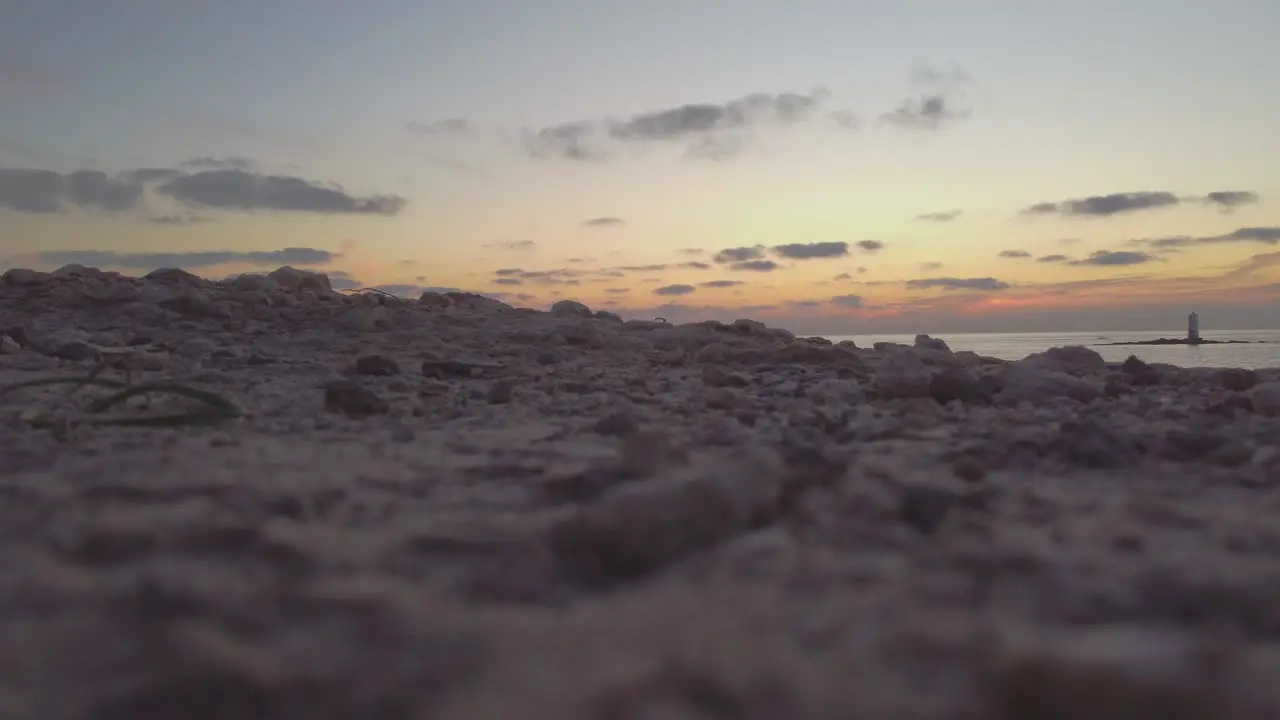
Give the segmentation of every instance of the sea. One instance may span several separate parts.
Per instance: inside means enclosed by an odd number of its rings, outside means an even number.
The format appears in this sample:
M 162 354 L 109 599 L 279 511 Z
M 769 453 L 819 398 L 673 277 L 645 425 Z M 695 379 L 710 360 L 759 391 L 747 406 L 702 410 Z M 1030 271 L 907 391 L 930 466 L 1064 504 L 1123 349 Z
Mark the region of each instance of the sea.
M 1127 331 L 1048 333 L 964 333 L 932 335 L 945 341 L 953 351 L 967 350 L 985 356 L 1013 361 L 1056 346 L 1082 345 L 1094 349 L 1107 361 L 1122 362 L 1132 354 L 1147 362 L 1157 362 L 1186 367 L 1280 368 L 1280 330 L 1223 331 L 1201 331 L 1203 340 L 1245 340 L 1251 344 L 1209 345 L 1106 345 L 1110 343 L 1152 340 L 1163 338 L 1184 338 L 1187 332 L 1183 329 L 1160 331 Z M 859 347 L 871 347 L 877 342 L 913 343 L 915 335 L 825 335 L 832 342 L 851 340 Z

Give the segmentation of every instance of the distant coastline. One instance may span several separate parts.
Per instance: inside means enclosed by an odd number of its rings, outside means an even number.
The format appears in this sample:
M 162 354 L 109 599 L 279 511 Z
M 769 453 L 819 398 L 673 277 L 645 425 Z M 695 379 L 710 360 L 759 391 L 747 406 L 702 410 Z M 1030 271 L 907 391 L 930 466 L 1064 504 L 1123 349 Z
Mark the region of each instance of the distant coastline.
M 1145 346 L 1168 345 L 1209 345 L 1232 344 L 1270 344 L 1265 340 L 1215 340 L 1199 338 L 1195 339 L 1185 338 L 1159 338 L 1152 340 L 1128 341 L 1100 343 L 1096 345 L 1107 346 Z

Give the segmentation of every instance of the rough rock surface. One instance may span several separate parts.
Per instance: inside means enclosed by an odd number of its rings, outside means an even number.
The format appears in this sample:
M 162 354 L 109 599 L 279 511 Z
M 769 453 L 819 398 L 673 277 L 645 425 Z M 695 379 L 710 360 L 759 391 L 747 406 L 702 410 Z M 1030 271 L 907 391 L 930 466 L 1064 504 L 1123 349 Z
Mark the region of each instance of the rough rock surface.
M 1085 348 L 1059 348 L 1013 364 L 952 351 L 933 338 L 869 349 L 797 337 L 752 321 L 681 325 L 627 320 L 570 302 L 544 314 L 461 293 L 427 294 L 420 300 L 332 292 L 326 277 L 289 268 L 217 283 L 169 269 L 138 279 L 75 266 L 52 273 L 10 269 L 0 282 L 0 704 L 8 718 L 939 718 L 1280 718 L 1280 371 L 1202 371 L 1136 361 L 1109 365 Z M 13 386 L 39 378 L 80 378 L 93 383 Z

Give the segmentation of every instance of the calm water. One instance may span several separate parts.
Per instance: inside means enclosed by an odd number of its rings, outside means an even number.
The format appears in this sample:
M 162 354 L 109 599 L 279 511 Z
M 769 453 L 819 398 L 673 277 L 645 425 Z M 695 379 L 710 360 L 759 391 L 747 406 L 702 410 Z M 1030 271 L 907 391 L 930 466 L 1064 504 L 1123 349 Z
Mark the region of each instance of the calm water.
M 969 350 L 985 356 L 1014 360 L 1055 346 L 1082 345 L 1093 348 L 1109 361 L 1122 361 L 1131 354 L 1149 362 L 1159 362 L 1181 366 L 1262 368 L 1267 367 L 1280 367 L 1280 330 L 1226 331 L 1202 331 L 1202 339 L 1227 340 L 1269 341 L 1265 344 L 1232 345 L 1108 346 L 1099 343 L 1149 340 L 1185 337 L 1185 330 L 1092 332 L 1088 333 L 964 334 L 939 335 L 954 351 Z M 871 347 L 875 342 L 884 341 L 911 344 L 915 335 L 848 335 L 844 336 L 826 336 L 833 341 L 852 340 L 860 347 Z

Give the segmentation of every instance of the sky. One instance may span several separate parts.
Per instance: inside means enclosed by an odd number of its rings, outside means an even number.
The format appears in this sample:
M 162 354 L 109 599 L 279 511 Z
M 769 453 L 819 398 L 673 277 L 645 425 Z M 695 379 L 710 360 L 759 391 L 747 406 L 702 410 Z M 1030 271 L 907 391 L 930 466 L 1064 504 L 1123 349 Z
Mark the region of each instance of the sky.
M 1206 330 L 1280 327 L 1280 43 L 1280 2 L 972 0 L 647 0 L 292 0 L 177 3 L 170 0 L 9 0 L 0 3 L 0 267 L 56 268 L 73 262 L 133 274 L 177 266 L 214 279 L 286 265 L 327 272 L 338 288 L 375 287 L 411 297 L 427 288 L 480 292 L 528 308 L 571 298 L 630 317 L 682 320 L 751 318 L 808 335 L 1175 329 L 1196 309 Z

